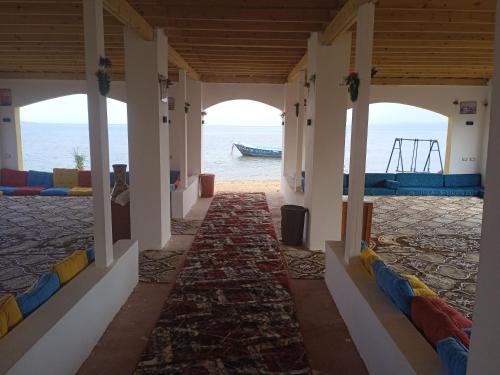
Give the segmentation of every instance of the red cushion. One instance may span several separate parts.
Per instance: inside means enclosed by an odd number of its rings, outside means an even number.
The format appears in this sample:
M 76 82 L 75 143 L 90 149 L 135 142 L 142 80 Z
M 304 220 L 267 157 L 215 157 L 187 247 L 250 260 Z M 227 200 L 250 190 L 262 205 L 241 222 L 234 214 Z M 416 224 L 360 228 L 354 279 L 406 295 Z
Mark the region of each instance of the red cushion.
M 11 169 L 3 168 L 1 171 L 1 186 L 23 187 L 27 185 L 28 171 L 20 171 Z
M 433 297 L 416 296 L 412 299 L 411 308 L 411 319 L 413 323 L 422 333 L 431 344 L 435 346 L 439 340 L 449 337 L 453 337 L 460 341 L 464 346 L 469 347 L 469 336 L 463 330 L 470 322 L 466 317 L 458 317 L 459 312 L 449 306 L 441 299 Z
M 80 170 L 78 173 L 78 185 L 81 187 L 92 187 L 91 178 L 91 171 L 84 171 Z
M 12 195 L 17 196 L 18 196 L 39 195 L 41 191 L 47 189 L 44 187 L 39 187 L 23 186 L 25 187 L 20 187 L 14 190 L 12 194 Z

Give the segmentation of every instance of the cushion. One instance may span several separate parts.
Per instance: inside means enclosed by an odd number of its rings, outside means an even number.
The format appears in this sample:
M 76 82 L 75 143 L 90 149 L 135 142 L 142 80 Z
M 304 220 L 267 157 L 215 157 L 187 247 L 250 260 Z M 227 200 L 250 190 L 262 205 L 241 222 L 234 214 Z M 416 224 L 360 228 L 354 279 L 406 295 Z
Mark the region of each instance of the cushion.
M 17 302 L 24 317 L 28 316 L 32 312 L 51 297 L 60 287 L 59 279 L 57 274 L 53 272 L 43 275 L 31 289 L 17 296 Z
M 480 194 L 481 188 L 479 187 L 446 187 L 442 189 L 444 190 L 444 195 L 449 196 L 479 196 Z
M 446 369 L 448 374 L 453 375 L 466 375 L 467 369 L 468 349 L 464 347 L 461 343 L 452 337 L 449 337 L 439 341 L 436 345 L 437 352 L 440 359 L 444 365 Z
M 378 195 L 383 196 L 392 195 L 396 195 L 396 190 L 392 189 L 385 188 L 381 187 L 366 187 L 365 190 L 365 195 L 373 196 Z
M 88 263 L 91 263 L 95 261 L 95 249 L 93 246 L 86 250 L 86 252 Z
M 461 322 L 465 317 L 458 318 L 456 315 L 458 312 L 449 306 L 447 306 L 445 302 L 439 298 L 420 296 L 415 296 L 411 303 L 411 319 L 413 323 L 422 333 L 431 344 L 436 346 L 437 342 L 448 337 L 453 337 L 460 341 L 464 346 L 469 347 L 469 336 L 462 330 L 465 328 Z M 450 315 L 450 309 L 454 311 Z
M 87 255 L 85 251 L 81 250 L 77 250 L 71 255 L 55 265 L 52 270 L 58 274 L 59 280 L 62 285 L 66 283 L 76 276 L 80 272 L 88 265 Z
M 412 275 L 404 275 L 404 277 L 408 279 L 413 290 L 415 296 L 422 296 L 437 297 L 437 294 L 431 289 L 421 280 L 416 276 Z
M 411 306 L 411 301 L 414 295 L 413 290 L 408 280 L 389 268 L 381 261 L 377 260 L 372 263 L 376 281 L 381 290 L 390 298 L 394 305 L 400 309 L 406 316 L 410 316 Z
M 83 187 L 92 187 L 91 178 L 91 171 L 85 171 L 82 170 L 78 171 L 78 186 Z
M 400 182 L 395 180 L 385 180 L 384 183 L 384 187 L 389 189 L 393 189 L 395 190 L 399 188 L 400 184 Z
M 442 188 L 430 187 L 400 187 L 396 192 L 397 195 L 410 196 L 447 196 L 447 188 L 441 187 Z
M 16 189 L 16 187 L 8 186 L 0 186 L 0 191 L 2 191 L 2 194 L 5 195 L 12 195 L 12 194 Z
M 451 174 L 449 175 L 444 175 L 444 187 L 481 187 L 481 174 Z
M 43 172 L 31 170 L 28 173 L 27 182 L 27 186 L 40 187 L 48 188 L 53 187 L 53 174 L 49 172 Z
M 78 186 L 70 189 L 68 193 L 69 196 L 92 196 L 92 188 L 90 187 L 82 187 Z
M 40 192 L 40 195 L 43 196 L 67 196 L 69 192 L 70 189 L 61 187 L 62 188 L 52 188 L 46 189 Z
M 395 179 L 401 183 L 400 187 L 444 187 L 444 178 L 442 174 L 432 173 L 398 173 Z
M 16 196 L 29 196 L 40 195 L 41 190 L 42 191 L 46 189 L 44 187 L 24 186 L 25 187 L 20 187 L 15 189 L 11 194 L 11 195 Z
M 391 173 L 366 173 L 365 176 L 365 187 L 385 187 L 385 180 L 396 180 L 396 175 Z
M 54 168 L 53 171 L 53 187 L 65 187 L 72 188 L 78 185 L 78 170 L 74 169 Z
M 20 322 L 23 318 L 22 314 L 17 303 L 15 296 L 11 294 L 3 296 L 0 300 L 0 337 L 3 337 L 8 331 L 10 329 Z
M 1 171 L 1 182 L 2 186 L 12 186 L 17 187 L 26 186 L 27 182 L 28 172 L 24 171 L 20 171 L 11 169 L 3 168 Z
M 366 248 L 361 250 L 360 257 L 361 262 L 371 277 L 375 277 L 374 271 L 372 266 L 374 261 L 380 261 L 380 257 L 371 249 Z

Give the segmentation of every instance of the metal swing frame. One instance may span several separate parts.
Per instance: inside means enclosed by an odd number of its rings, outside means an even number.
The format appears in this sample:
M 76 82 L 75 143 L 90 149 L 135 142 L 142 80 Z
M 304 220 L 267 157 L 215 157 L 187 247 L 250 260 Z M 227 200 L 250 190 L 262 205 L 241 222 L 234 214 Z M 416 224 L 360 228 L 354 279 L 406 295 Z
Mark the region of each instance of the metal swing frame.
M 439 143 L 437 139 L 417 139 L 399 138 L 395 138 L 390 157 L 387 165 L 386 172 L 387 174 L 390 167 L 394 154 L 395 150 L 398 150 L 396 172 L 407 173 L 417 173 L 417 163 L 419 148 L 419 144 L 423 142 L 429 143 L 429 149 L 423 170 L 420 172 L 430 173 L 430 169 L 432 152 L 437 152 L 441 168 L 441 171 L 443 171 L 443 166 Z M 404 142 L 413 142 L 413 147 L 411 163 L 409 170 L 405 170 L 403 161 L 403 157 L 402 150 Z

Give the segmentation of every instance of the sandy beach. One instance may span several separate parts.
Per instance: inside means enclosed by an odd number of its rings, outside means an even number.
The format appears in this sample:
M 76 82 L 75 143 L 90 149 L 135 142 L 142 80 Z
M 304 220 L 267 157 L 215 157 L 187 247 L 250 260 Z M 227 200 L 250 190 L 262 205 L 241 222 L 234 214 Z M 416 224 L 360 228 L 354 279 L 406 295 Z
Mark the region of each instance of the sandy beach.
M 218 192 L 224 191 L 245 192 L 279 192 L 280 186 L 280 180 L 250 181 L 219 181 L 215 180 L 215 191 Z

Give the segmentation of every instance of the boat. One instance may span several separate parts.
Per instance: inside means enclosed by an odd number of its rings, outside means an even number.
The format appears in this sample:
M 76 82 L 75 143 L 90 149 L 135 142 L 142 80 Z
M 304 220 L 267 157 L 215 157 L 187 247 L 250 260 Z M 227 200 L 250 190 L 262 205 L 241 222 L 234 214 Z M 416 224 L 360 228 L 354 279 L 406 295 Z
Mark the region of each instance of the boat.
M 258 157 L 262 157 L 281 158 L 282 156 L 282 150 L 273 148 L 255 147 L 238 143 L 233 143 L 233 148 L 236 147 L 240 152 L 244 156 Z

